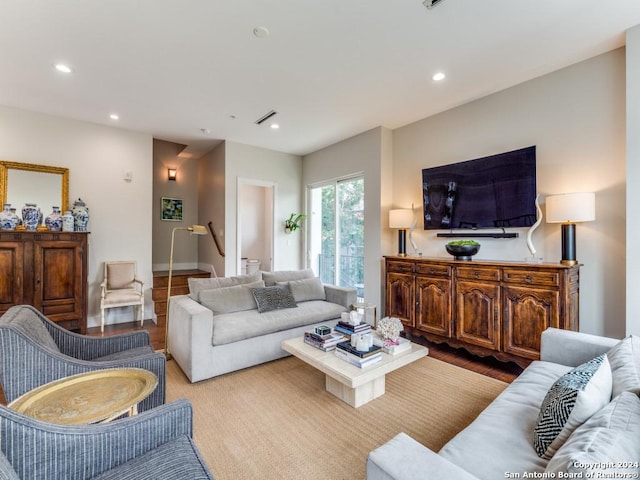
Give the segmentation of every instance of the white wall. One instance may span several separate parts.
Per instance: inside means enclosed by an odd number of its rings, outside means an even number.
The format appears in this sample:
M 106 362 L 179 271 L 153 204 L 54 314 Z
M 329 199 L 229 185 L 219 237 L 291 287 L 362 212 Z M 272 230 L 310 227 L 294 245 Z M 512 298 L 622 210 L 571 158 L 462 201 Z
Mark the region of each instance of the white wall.
M 625 95 L 625 50 L 619 49 L 398 129 L 394 131 L 393 202 L 397 207 L 422 206 L 421 173 L 422 168 L 462 161 L 533 145 L 537 146 L 537 189 L 543 197 L 549 194 L 584 191 L 596 192 L 596 221 L 577 225 L 577 257 L 582 264 L 580 284 L 580 331 L 618 337 L 625 335 Z M 526 246 L 526 229 L 521 229 L 519 239 L 480 239 L 482 246 L 477 259 L 521 261 L 530 254 Z M 534 235 L 534 245 L 545 261 L 556 262 L 560 260 L 560 225 L 542 223 Z M 443 249 L 447 239 L 436 238 L 435 231 L 423 231 L 420 223 L 413 236 L 425 256 L 449 257 Z
M 357 174 L 363 174 L 365 189 L 364 197 L 365 207 L 365 300 L 376 305 L 381 309 L 382 262 L 383 244 L 388 241 L 382 236 L 384 211 L 388 211 L 391 191 L 390 177 L 382 177 L 382 172 L 390 172 L 389 165 L 392 139 L 390 131 L 381 126 L 303 157 L 304 164 L 302 181 L 305 186 Z
M 172 231 L 174 227 L 187 227 L 198 223 L 198 201 L 197 190 L 198 160 L 189 158 L 182 158 L 178 156 L 184 146 L 175 143 L 154 139 L 153 144 L 153 176 L 153 198 L 152 202 L 153 212 L 153 271 L 168 271 Z M 198 268 L 198 255 L 197 246 L 198 236 L 192 236 L 182 231 L 176 231 L 174 244 L 173 265 L 174 270 Z M 183 221 L 169 221 L 161 219 L 161 197 L 177 198 L 183 200 Z M 176 181 L 168 180 L 168 167 L 177 169 Z
M 627 139 L 627 160 L 626 169 L 627 179 L 626 204 L 630 206 L 627 210 L 626 223 L 627 227 L 626 236 L 627 245 L 626 256 L 626 278 L 627 282 L 626 295 L 626 333 L 640 335 L 640 279 L 640 258 L 637 247 L 640 237 L 640 214 L 637 207 L 640 203 L 640 135 L 637 134 L 640 130 L 640 25 L 628 30 L 626 37 L 626 69 L 627 123 L 626 127 Z
M 90 209 L 88 271 L 89 291 L 89 311 L 88 326 L 99 326 L 99 285 L 103 278 L 103 261 L 108 260 L 120 260 L 133 259 L 137 261 L 139 274 L 145 285 L 145 317 L 150 319 L 152 310 L 150 289 L 152 285 L 152 139 L 150 135 L 0 106 L 0 156 L 3 160 L 56 166 L 69 168 L 70 205 L 80 196 Z M 109 313 L 108 321 L 113 324 L 121 315 L 133 319 L 131 311 Z M 123 180 L 124 171 L 131 171 L 134 177 L 130 183 Z
M 226 148 L 225 143 L 222 143 L 198 160 L 198 178 L 197 185 L 199 213 L 198 223 L 207 226 L 210 222 L 219 239 L 223 253 L 226 255 L 225 229 L 227 214 L 225 201 L 226 167 L 225 160 L 226 156 L 225 152 Z M 198 256 L 199 268 L 203 270 L 210 270 L 212 266 L 218 276 L 225 276 L 225 258 L 218 251 L 211 235 L 198 237 Z M 229 214 L 235 220 L 235 215 Z
M 218 276 L 231 276 L 239 273 L 239 255 L 237 243 L 237 230 L 239 222 L 248 221 L 243 211 L 238 212 L 238 180 L 259 185 L 273 185 L 275 193 L 274 215 L 269 224 L 261 227 L 264 231 L 273 230 L 274 270 L 299 269 L 301 265 L 302 248 L 300 235 L 285 235 L 284 230 L 284 220 L 289 217 L 290 213 L 302 211 L 301 188 L 301 180 L 302 162 L 299 156 L 274 151 L 233 142 L 225 141 L 199 160 L 198 177 L 198 187 L 199 223 L 206 225 L 211 220 L 225 252 L 224 258 L 218 254 L 211 237 L 199 239 L 198 252 L 199 268 L 207 270 L 213 265 Z M 270 252 L 272 247 L 263 242 L 263 252 Z M 269 253 L 262 253 L 266 266 L 269 261 Z M 267 200 L 264 204 L 267 209 Z

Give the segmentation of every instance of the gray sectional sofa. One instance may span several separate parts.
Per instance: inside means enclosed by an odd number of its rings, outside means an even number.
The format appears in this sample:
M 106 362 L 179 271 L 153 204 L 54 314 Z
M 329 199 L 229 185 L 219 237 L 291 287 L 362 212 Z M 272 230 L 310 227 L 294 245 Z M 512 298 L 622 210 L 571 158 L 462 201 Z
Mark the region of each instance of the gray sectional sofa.
M 356 301 L 356 289 L 322 284 L 311 270 L 266 272 L 223 278 L 189 279 L 190 295 L 173 296 L 170 300 L 168 342 L 170 353 L 192 383 L 290 355 L 279 346 L 283 340 L 300 336 L 320 323 L 334 327 L 343 312 L 347 311 Z M 282 308 L 281 301 L 288 301 L 287 308 Z
M 640 338 L 631 336 L 623 341 L 564 330 L 548 329 L 542 334 L 541 361 L 535 361 L 511 384 L 468 426 L 436 453 L 402 433 L 370 453 L 367 459 L 367 480 L 411 479 L 494 480 L 504 478 L 637 478 L 640 474 L 640 401 Z M 545 409 L 542 405 L 551 386 L 572 369 L 606 353 L 601 375 L 602 393 L 587 393 L 586 387 L 579 394 L 594 411 L 575 423 L 576 428 L 556 437 L 560 441 L 550 459 L 539 457 L 534 447 L 534 433 L 541 410 L 555 414 L 553 409 Z M 565 425 L 569 424 L 578 410 L 576 405 Z M 603 397 L 600 404 L 595 402 L 596 397 Z

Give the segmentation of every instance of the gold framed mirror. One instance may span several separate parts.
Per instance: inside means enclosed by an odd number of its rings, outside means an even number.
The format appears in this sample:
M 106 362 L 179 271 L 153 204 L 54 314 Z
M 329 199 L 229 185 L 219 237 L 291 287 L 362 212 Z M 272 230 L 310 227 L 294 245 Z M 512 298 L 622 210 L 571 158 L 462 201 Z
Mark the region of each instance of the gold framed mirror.
M 69 209 L 68 197 L 69 193 L 69 169 L 60 167 L 5 161 L 0 161 L 0 197 L 3 203 L 9 203 L 19 211 L 26 203 L 36 203 L 45 216 L 51 211 L 52 206 L 59 206 L 62 212 Z

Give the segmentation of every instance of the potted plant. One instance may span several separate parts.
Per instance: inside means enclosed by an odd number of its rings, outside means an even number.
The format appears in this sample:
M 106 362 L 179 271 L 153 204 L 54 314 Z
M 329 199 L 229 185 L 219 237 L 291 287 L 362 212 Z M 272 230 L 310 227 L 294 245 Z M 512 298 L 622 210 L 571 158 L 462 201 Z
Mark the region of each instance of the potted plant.
M 447 243 L 445 246 L 448 253 L 454 256 L 455 260 L 470 261 L 472 256 L 476 254 L 480 250 L 480 245 L 477 241 L 473 240 L 460 240 Z
M 285 232 L 290 233 L 295 231 L 301 228 L 301 223 L 307 216 L 303 214 L 299 214 L 291 213 L 289 219 L 285 220 Z

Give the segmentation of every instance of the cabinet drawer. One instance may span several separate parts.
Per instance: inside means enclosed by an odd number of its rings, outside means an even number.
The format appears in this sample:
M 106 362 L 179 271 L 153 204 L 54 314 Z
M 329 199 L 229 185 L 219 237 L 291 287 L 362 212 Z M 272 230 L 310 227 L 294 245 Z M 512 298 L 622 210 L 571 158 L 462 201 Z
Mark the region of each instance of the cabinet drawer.
M 415 274 L 434 276 L 445 277 L 449 277 L 451 274 L 451 267 L 446 265 L 430 264 L 425 264 L 417 263 L 415 266 Z
M 409 262 L 391 261 L 387 261 L 387 272 L 392 273 L 413 273 L 413 268 L 414 264 Z
M 456 270 L 458 279 L 470 280 L 493 281 L 500 281 L 501 276 L 499 268 L 491 268 L 469 267 L 462 267 L 458 266 Z
M 510 283 L 514 283 L 530 285 L 555 286 L 559 286 L 559 275 L 557 271 L 533 271 L 508 269 L 504 271 L 504 281 Z

